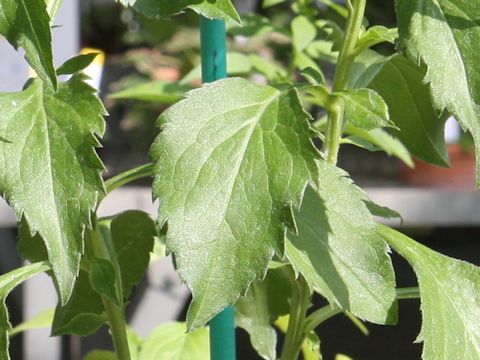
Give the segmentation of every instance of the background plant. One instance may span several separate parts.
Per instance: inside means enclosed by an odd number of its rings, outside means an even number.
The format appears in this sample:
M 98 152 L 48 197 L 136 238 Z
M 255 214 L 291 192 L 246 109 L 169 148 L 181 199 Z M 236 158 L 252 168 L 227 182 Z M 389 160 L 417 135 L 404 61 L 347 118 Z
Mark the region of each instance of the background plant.
M 0 31 L 13 46 L 24 48 L 26 59 L 37 74 L 20 92 L 0 95 L 1 190 L 15 211 L 20 225 L 20 253 L 33 263 L 0 277 L 0 358 L 8 359 L 8 337 L 11 330 L 4 301 L 13 288 L 29 277 L 46 270 L 54 279 L 60 298 L 52 323 L 52 334 L 91 334 L 107 321 L 111 329 L 117 353 L 93 352 L 88 358 L 208 358 L 206 323 L 223 308 L 236 304 L 238 324 L 250 333 L 253 345 L 265 359 L 277 359 L 275 325 L 286 333 L 280 359 L 297 359 L 301 350 L 305 359 L 321 358 L 315 328 L 342 311 L 358 324 L 358 319 L 378 324 L 394 324 L 397 320 L 397 300 L 421 297 L 423 322 L 420 338 L 424 343 L 423 359 L 480 359 L 479 314 L 479 267 L 440 254 L 377 222 L 374 217 L 398 217 L 395 212 L 373 203 L 336 164 L 341 144 L 349 143 L 373 150 L 382 149 L 410 163 L 409 151 L 418 158 L 439 165 L 448 165 L 442 129 L 447 115 L 454 115 L 478 146 L 478 90 L 475 64 L 480 36 L 478 4 L 461 0 L 395 1 L 399 30 L 369 24 L 365 17 L 366 0 L 350 0 L 345 7 L 323 0 L 337 15 L 340 23 L 320 18 L 314 1 L 300 0 L 291 4 L 294 15 L 283 34 L 291 51 L 291 58 L 273 63 L 253 54 L 230 53 L 235 74 L 261 73 L 270 85 L 259 85 L 242 78 L 225 79 L 188 92 L 184 100 L 176 102 L 184 88 L 164 83 L 153 91 L 157 97 L 168 96 L 173 105 L 158 118 L 159 133 L 150 153 L 153 163 L 130 170 L 104 182 L 101 176 L 103 165 L 94 151 L 104 131 L 104 108 L 81 72 L 93 59 L 95 55 L 80 55 L 55 69 L 52 60 L 50 21 L 59 2 L 0 0 Z M 144 341 L 126 327 L 124 313 L 126 301 L 147 267 L 154 244 L 163 242 L 175 258 L 176 268 L 193 293 L 186 324 L 163 325 Z M 242 29 L 238 15 L 229 0 L 201 1 L 130 0 L 121 2 L 148 17 L 167 17 L 189 8 L 206 17 L 230 20 L 232 34 L 254 36 L 275 30 L 276 25 L 267 18 L 248 16 Z M 155 223 L 143 212 L 131 211 L 101 220 L 94 212 L 107 193 L 140 177 L 154 176 L 153 194 L 160 200 L 159 222 Z M 413 267 L 419 280 L 419 289 L 397 289 L 388 247 L 400 253 Z M 387 57 L 371 49 L 382 43 L 395 43 L 399 53 Z M 314 291 L 328 300 L 328 307 L 309 309 Z M 322 73 L 325 63 L 335 64 L 332 82 Z M 195 69 L 181 86 L 195 87 Z M 265 8 L 286 2 L 265 0 Z M 128 90 L 138 97 L 146 87 Z M 59 75 L 72 75 L 65 83 L 58 80 Z M 324 144 L 320 151 L 314 145 L 318 139 Z

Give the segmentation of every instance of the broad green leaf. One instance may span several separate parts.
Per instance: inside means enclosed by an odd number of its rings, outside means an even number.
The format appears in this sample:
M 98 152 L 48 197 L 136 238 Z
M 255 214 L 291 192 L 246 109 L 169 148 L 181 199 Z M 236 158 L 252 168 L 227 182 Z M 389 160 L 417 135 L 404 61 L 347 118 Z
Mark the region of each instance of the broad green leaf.
M 8 334 L 11 329 L 11 326 L 9 320 L 7 308 L 5 304 L 5 299 L 13 289 L 36 274 L 49 270 L 50 266 L 45 262 L 40 262 L 22 267 L 0 276 L 0 360 L 10 360 L 8 349 L 9 347 L 9 339 Z
M 0 152 L 0 189 L 15 211 L 18 220 L 25 218 L 33 234 L 37 233 L 44 239 L 60 293 L 62 304 L 67 301 L 72 291 L 79 269 L 80 258 L 83 251 L 83 234 L 85 227 L 91 227 L 91 213 L 95 210 L 99 194 L 104 192 L 102 180 L 100 174 L 103 167 L 94 150 L 99 143 L 95 135 L 102 135 L 105 127 L 103 116 L 105 110 L 91 87 L 84 83 L 84 75 L 75 75 L 67 82 L 61 84 L 55 93 L 38 79 L 32 81 L 24 91 L 16 93 L 0 94 L 0 134 L 10 141 L 1 143 Z
M 123 299 L 119 298 L 119 293 L 117 285 L 115 267 L 109 260 L 101 258 L 95 258 L 90 261 L 89 281 L 91 286 L 98 294 L 107 298 L 118 306 L 119 306 L 123 303 Z
M 132 86 L 109 95 L 111 99 L 132 100 L 136 100 L 168 104 L 172 104 L 182 99 L 183 96 L 187 91 L 191 90 L 191 86 L 162 81 L 152 81 Z
M 422 329 L 417 341 L 423 341 L 424 345 L 422 359 L 427 360 L 447 360 L 451 359 L 476 360 L 480 358 L 480 324 L 478 314 L 480 314 L 480 268 L 469 263 L 448 257 L 438 253 L 420 244 L 400 233 L 380 224 L 379 232 L 413 267 L 418 279 L 421 299 L 422 319 Z
M 37 234 L 33 236 L 32 235 L 27 223 L 23 218 L 18 225 L 18 250 L 23 258 L 33 263 L 35 262 L 48 261 L 48 253 L 44 242 L 42 238 Z
M 292 36 L 293 45 L 296 51 L 300 52 L 304 51 L 313 40 L 315 40 L 317 34 L 317 30 L 315 25 L 307 16 L 300 15 L 293 19 L 291 24 Z
M 149 336 L 145 341 L 140 351 L 139 360 L 156 360 L 160 359 L 179 360 L 210 360 L 210 355 L 209 337 L 208 330 L 204 327 L 200 328 L 192 332 L 186 333 L 187 329 L 185 323 L 172 322 L 160 326 L 153 330 Z
M 157 234 L 155 223 L 146 213 L 139 211 L 131 210 L 123 213 L 115 217 L 112 221 L 110 227 L 112 241 L 121 272 L 122 285 L 124 298 L 128 299 L 134 286 L 141 280 L 149 264 L 150 254 L 153 249 L 154 242 L 154 238 Z
M 89 276 L 85 271 L 80 271 L 79 276 L 76 282 L 74 290 L 69 300 L 65 306 L 58 305 L 56 309 L 52 329 L 52 335 L 56 336 L 68 334 L 73 334 L 81 336 L 87 336 L 95 332 L 107 319 L 104 310 L 103 304 L 100 296 L 91 286 L 89 280 Z
M 57 75 L 67 75 L 74 74 L 83 70 L 91 64 L 99 53 L 89 53 L 87 54 L 82 54 L 72 58 L 68 60 L 57 69 Z
M 198 13 L 208 18 L 228 20 L 232 20 L 238 23 L 241 22 L 240 17 L 232 4 L 231 0 L 156 0 L 119 0 L 125 6 L 132 6 L 134 9 L 148 17 L 158 18 L 159 17 L 169 17 L 182 12 L 187 8 L 191 8 Z
M 319 156 L 311 141 L 313 134 L 308 122 L 309 116 L 304 112 L 294 89 L 283 91 L 267 86 L 256 86 L 244 79 L 232 78 L 206 85 L 189 93 L 186 99 L 167 110 L 158 121 L 163 130 L 153 146 L 151 155 L 156 164 L 155 171 L 154 194 L 160 201 L 159 223 L 163 225 L 168 219 L 167 247 L 174 253 L 178 271 L 193 292 L 193 300 L 188 313 L 189 329 L 201 326 L 224 308 L 236 302 L 246 291 L 250 283 L 257 278 L 262 278 L 273 255 L 283 256 L 285 227 L 292 224 L 291 209 L 299 204 L 306 186 L 317 173 L 315 159 Z
M 444 136 L 445 118 L 441 118 L 434 109 L 432 103 L 428 86 L 423 83 L 424 72 L 416 65 L 401 55 L 396 55 L 388 60 L 370 83 L 368 87 L 378 92 L 388 104 L 391 120 L 399 130 L 391 129 L 395 134 L 409 150 L 413 154 L 421 160 L 441 166 L 448 166 L 448 157 L 446 149 Z
M 25 321 L 18 325 L 13 328 L 9 333 L 11 337 L 23 332 L 30 330 L 46 328 L 51 327 L 53 321 L 55 308 L 50 308 L 40 312 L 29 320 Z
M 288 301 L 291 295 L 291 282 L 296 281 L 290 267 L 284 266 L 276 269 L 269 270 L 265 279 L 253 282 L 248 291 L 245 297 L 241 298 L 235 306 L 236 314 L 236 321 L 237 325 L 244 329 L 249 333 L 251 342 L 254 348 L 264 359 L 273 360 L 277 359 L 276 355 L 277 335 L 275 330 L 273 324 L 278 317 L 288 314 L 290 310 L 289 302 Z
M 345 115 L 346 120 L 350 121 L 353 125 L 366 130 L 370 130 L 383 127 L 390 125 L 389 113 L 388 107 L 383 98 L 376 92 L 370 89 L 355 89 L 333 93 L 343 99 Z
M 480 76 L 478 70 L 478 55 L 480 51 L 480 27 L 478 21 L 480 14 L 480 7 L 478 1 L 454 0 L 396 0 L 396 9 L 398 20 L 400 39 L 400 46 L 405 49 L 406 54 L 415 64 L 422 63 L 427 65 L 427 70 L 424 81 L 430 85 L 432 99 L 435 107 L 439 112 L 446 111 L 455 116 L 465 130 L 470 131 L 476 144 L 477 162 L 477 186 L 480 185 L 480 128 L 479 124 L 480 108 Z
M 388 248 L 383 239 L 375 233 L 375 224 L 364 202 L 368 199 L 361 189 L 355 186 L 343 171 L 321 161 L 320 166 L 318 192 L 308 187 L 300 211 L 295 213 L 298 235 L 290 234 L 287 244 L 287 255 L 295 270 L 301 273 L 313 289 L 328 299 L 330 303 L 340 306 L 344 311 L 348 311 L 362 319 L 381 324 L 396 322 L 395 279 L 392 265 L 388 252 Z
M 372 50 L 366 50 L 356 57 L 356 58 L 352 68 L 351 75 L 349 78 L 348 88 L 367 88 L 368 86 L 383 67 L 388 59 L 388 58 Z
M 25 51 L 25 58 L 43 81 L 51 87 L 56 88 L 57 84 L 57 80 L 53 62 L 52 47 L 51 42 L 50 21 L 45 0 L 0 0 L 0 34 L 6 37 L 9 42 L 16 48 L 22 47 Z

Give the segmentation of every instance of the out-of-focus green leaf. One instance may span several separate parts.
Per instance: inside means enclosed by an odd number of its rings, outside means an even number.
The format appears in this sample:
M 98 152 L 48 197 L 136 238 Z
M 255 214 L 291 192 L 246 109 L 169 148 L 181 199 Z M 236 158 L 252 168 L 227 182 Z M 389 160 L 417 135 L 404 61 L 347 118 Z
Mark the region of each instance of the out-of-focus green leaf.
M 25 321 L 11 329 L 9 333 L 10 336 L 14 336 L 20 333 L 30 330 L 45 328 L 51 327 L 53 321 L 55 309 L 51 308 L 40 312 L 29 320 Z
M 317 30 L 315 25 L 308 17 L 300 15 L 295 18 L 291 23 L 292 37 L 293 45 L 296 51 L 300 52 L 304 51 L 313 40 L 315 40 L 317 34 Z
M 152 81 L 135 85 L 108 95 L 111 99 L 126 100 L 136 100 L 150 102 L 155 102 L 165 104 L 172 104 L 181 100 L 186 92 L 192 89 L 190 85 L 161 81 Z

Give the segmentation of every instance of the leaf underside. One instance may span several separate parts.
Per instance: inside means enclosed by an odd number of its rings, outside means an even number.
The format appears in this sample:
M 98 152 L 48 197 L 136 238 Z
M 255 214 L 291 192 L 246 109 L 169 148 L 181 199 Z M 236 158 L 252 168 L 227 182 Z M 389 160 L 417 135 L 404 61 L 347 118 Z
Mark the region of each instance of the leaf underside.
M 275 253 L 283 257 L 284 249 L 285 226 L 293 226 L 291 208 L 298 206 L 307 183 L 316 175 L 316 159 L 319 155 L 311 142 L 312 132 L 295 90 L 281 91 L 268 86 L 256 86 L 243 79 L 231 78 L 206 85 L 189 93 L 186 99 L 167 110 L 158 121 L 164 129 L 155 142 L 151 154 L 156 164 L 155 170 L 154 195 L 160 199 L 160 224 L 168 222 L 167 245 L 174 254 L 179 273 L 192 290 L 193 300 L 188 313 L 189 328 L 198 327 L 243 295 L 253 280 L 264 276 L 269 261 Z
M 83 75 L 74 75 L 69 81 L 60 85 L 56 93 L 45 86 L 40 79 L 33 80 L 23 92 L 0 94 L 0 133 L 8 142 L 0 142 L 0 190 L 12 206 L 19 220 L 25 218 L 32 233 L 37 233 L 44 239 L 63 304 L 67 301 L 72 291 L 79 269 L 79 263 L 83 248 L 83 234 L 85 227 L 91 227 L 91 213 L 95 210 L 99 194 L 104 192 L 101 174 L 103 166 L 94 149 L 99 145 L 95 135 L 101 136 L 104 131 L 103 106 L 89 86 L 85 84 Z
M 287 244 L 287 255 L 295 270 L 301 273 L 312 288 L 328 299 L 331 304 L 335 304 L 364 320 L 380 324 L 396 323 L 395 278 L 386 243 L 375 232 L 375 224 L 365 204 L 366 196 L 361 189 L 354 185 L 345 172 L 321 161 L 319 175 L 319 186 L 317 191 L 309 187 L 306 192 L 300 211 L 295 213 L 298 235 L 290 234 Z
M 434 105 L 439 112 L 446 111 L 455 116 L 465 130 L 470 131 L 475 142 L 477 157 L 477 186 L 479 185 L 480 163 L 480 129 L 479 125 L 480 107 L 480 76 L 478 70 L 478 55 L 480 51 L 480 5 L 479 1 L 457 0 L 396 0 L 396 7 L 399 27 L 400 45 L 405 51 L 408 57 L 418 64 L 423 62 L 427 67 L 425 82 L 429 84 Z

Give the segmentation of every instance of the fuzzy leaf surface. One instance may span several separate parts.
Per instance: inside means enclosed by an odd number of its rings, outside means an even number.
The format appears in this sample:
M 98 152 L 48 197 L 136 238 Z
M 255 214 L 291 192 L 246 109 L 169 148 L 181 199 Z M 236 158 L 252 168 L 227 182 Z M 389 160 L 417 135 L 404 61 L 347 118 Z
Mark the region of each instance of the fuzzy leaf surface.
M 0 94 L 0 134 L 9 141 L 0 142 L 0 189 L 15 211 L 18 220 L 25 218 L 32 233 L 38 233 L 44 239 L 63 303 L 67 301 L 72 291 L 79 269 L 80 258 L 83 251 L 83 234 L 85 227 L 91 227 L 91 213 L 95 209 L 99 195 L 104 191 L 100 172 L 104 168 L 95 151 L 98 141 L 94 135 L 103 135 L 105 125 L 103 120 L 104 108 L 90 87 L 84 83 L 84 75 L 75 75 L 67 82 L 60 85 L 58 91 L 54 92 L 44 86 L 41 80 L 33 80 L 24 92 Z
M 449 359 L 474 360 L 480 359 L 480 290 L 480 268 L 472 264 L 440 254 L 385 226 L 380 226 L 380 233 L 413 267 L 418 279 L 421 299 L 422 319 L 422 330 L 417 340 L 424 342 L 422 359 L 427 360 L 445 360 Z
M 245 297 L 240 299 L 235 306 L 236 314 L 236 323 L 249 333 L 251 342 L 254 348 L 264 359 L 271 360 L 276 360 L 277 333 L 273 327 L 273 323 L 281 316 L 289 313 L 290 308 L 288 300 L 291 295 L 291 282 L 296 281 L 290 267 L 283 266 L 279 268 L 270 270 L 263 281 L 257 280 L 251 285 Z
M 203 327 L 189 333 L 186 332 L 186 323 L 172 322 L 160 326 L 153 330 L 152 332 L 142 345 L 138 359 L 143 360 L 170 359 L 168 360 L 210 360 L 210 355 L 209 334 L 207 328 Z
M 397 55 L 387 60 L 382 68 L 368 86 L 380 94 L 388 105 L 391 119 L 397 128 L 392 130 L 412 154 L 424 161 L 441 166 L 448 166 L 448 157 L 446 149 L 444 136 L 445 118 L 441 118 L 434 109 L 430 95 L 429 86 L 423 83 L 425 72 L 419 67 L 401 55 Z
M 446 110 L 458 120 L 465 130 L 470 131 L 476 144 L 477 164 L 477 186 L 480 185 L 480 122 L 480 75 L 478 71 L 478 55 L 480 51 L 480 2 L 464 0 L 396 0 L 396 9 L 398 20 L 401 47 L 405 49 L 407 56 L 415 63 L 424 63 L 428 67 L 424 81 L 429 84 L 434 105 L 439 112 Z
M 25 58 L 42 80 L 56 89 L 57 81 L 53 61 L 50 26 L 50 18 L 47 11 L 47 6 L 45 0 L 0 0 L 0 34 L 6 37 L 9 42 L 17 49 L 20 47 L 25 50 Z
M 5 302 L 6 298 L 13 289 L 31 277 L 41 272 L 49 270 L 50 266 L 45 262 L 40 262 L 22 267 L 0 276 L 0 360 L 9 360 L 10 358 L 8 350 L 9 344 L 9 339 L 8 334 L 11 329 L 11 326 L 9 320 L 8 311 Z
M 298 206 L 307 183 L 316 176 L 317 170 L 315 159 L 319 156 L 311 141 L 313 134 L 308 122 L 309 116 L 303 111 L 295 89 L 282 90 L 267 86 L 256 86 L 243 79 L 231 78 L 206 85 L 189 93 L 186 99 L 173 106 L 160 117 L 159 124 L 164 129 L 153 146 L 151 154 L 156 164 L 155 171 L 154 194 L 160 201 L 159 221 L 162 225 L 168 220 L 167 246 L 174 254 L 179 273 L 192 290 L 193 298 L 188 315 L 189 328 L 195 328 L 204 324 L 225 307 L 234 303 L 245 292 L 252 281 L 264 276 L 269 261 L 275 253 L 283 255 L 285 228 L 293 225 L 291 209 Z
M 370 89 L 355 89 L 353 90 L 343 91 L 334 94 L 343 99 L 346 119 L 356 126 L 366 130 L 370 130 L 381 127 L 388 126 L 390 123 L 388 107 L 383 98 L 376 92 Z
M 331 304 L 334 304 L 364 320 L 381 324 L 396 322 L 395 278 L 386 243 L 375 232 L 375 224 L 364 202 L 367 198 L 361 189 L 354 185 L 345 172 L 323 162 L 320 165 L 318 192 L 308 187 L 300 211 L 295 213 L 298 235 L 290 234 L 287 244 L 287 256 L 295 269 L 303 275 L 312 288 L 327 298 Z

